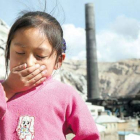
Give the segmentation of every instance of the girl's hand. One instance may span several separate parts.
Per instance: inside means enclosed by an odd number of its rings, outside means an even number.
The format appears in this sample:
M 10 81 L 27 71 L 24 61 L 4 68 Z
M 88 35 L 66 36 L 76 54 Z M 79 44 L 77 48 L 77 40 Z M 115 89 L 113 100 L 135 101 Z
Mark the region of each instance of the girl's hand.
M 31 67 L 27 68 L 26 69 L 26 64 L 25 64 L 18 66 L 14 68 L 13 69 L 10 73 L 8 77 L 2 84 L 6 93 L 6 100 L 10 99 L 15 93 L 27 90 L 35 86 L 40 84 L 45 80 L 47 75 L 47 71 L 45 69 L 45 65 L 39 66 L 41 65 L 37 64 Z

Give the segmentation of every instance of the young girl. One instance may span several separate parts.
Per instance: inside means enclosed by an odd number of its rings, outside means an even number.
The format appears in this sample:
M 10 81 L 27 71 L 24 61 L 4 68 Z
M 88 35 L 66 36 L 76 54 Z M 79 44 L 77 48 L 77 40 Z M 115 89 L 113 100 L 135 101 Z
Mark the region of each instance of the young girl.
M 53 71 L 61 67 L 62 62 L 65 58 L 65 44 L 63 38 L 63 32 L 61 27 L 57 20 L 53 17 L 45 12 L 29 12 L 18 18 L 11 28 L 8 37 L 6 49 L 6 70 L 8 67 L 8 62 L 10 62 L 10 73 L 5 81 L 1 81 L 0 88 L 0 140 L 65 140 L 68 133 L 75 133 L 73 140 L 99 140 L 99 135 L 95 124 L 91 115 L 84 102 L 75 90 L 71 87 L 53 79 L 51 75 Z

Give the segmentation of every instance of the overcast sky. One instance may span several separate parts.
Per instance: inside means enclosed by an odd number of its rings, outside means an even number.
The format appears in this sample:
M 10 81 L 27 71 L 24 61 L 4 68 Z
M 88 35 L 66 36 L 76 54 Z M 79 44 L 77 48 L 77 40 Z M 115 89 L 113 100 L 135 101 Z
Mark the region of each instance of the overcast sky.
M 96 31 L 97 49 L 98 61 L 109 61 L 109 62 L 122 60 L 123 59 L 140 58 L 140 15 L 139 17 L 140 10 L 139 5 L 140 7 L 140 0 L 58 0 L 47 0 L 47 6 L 46 11 L 50 13 L 50 12 L 58 19 L 62 26 L 64 31 L 64 37 L 67 43 L 67 58 L 78 59 L 86 59 L 85 52 L 86 47 L 85 38 L 85 4 L 93 2 L 94 6 L 95 15 Z M 19 12 L 23 10 L 43 10 L 43 0 L 0 0 L 0 19 L 4 20 L 10 27 L 18 15 Z M 55 6 L 57 4 L 55 11 L 51 12 Z

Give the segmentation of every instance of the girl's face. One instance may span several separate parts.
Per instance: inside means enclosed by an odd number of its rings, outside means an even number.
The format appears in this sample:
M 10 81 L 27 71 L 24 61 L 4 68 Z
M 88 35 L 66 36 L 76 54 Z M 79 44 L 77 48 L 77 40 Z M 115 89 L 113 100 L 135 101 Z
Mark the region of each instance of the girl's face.
M 37 28 L 26 28 L 17 30 L 11 42 L 10 49 L 10 57 L 9 55 L 10 63 L 10 70 L 11 70 L 15 67 L 21 64 L 26 63 L 28 68 L 29 67 L 32 66 L 36 64 L 45 65 L 47 70 L 48 76 L 49 76 L 52 74 L 53 70 L 60 66 L 62 62 L 62 58 L 58 63 L 56 63 L 57 54 L 55 50 L 51 57 L 50 55 L 52 51 L 52 47 L 49 42 L 45 35 Z M 63 56 L 61 57 L 64 58 Z M 65 54 L 61 54 L 63 55 Z

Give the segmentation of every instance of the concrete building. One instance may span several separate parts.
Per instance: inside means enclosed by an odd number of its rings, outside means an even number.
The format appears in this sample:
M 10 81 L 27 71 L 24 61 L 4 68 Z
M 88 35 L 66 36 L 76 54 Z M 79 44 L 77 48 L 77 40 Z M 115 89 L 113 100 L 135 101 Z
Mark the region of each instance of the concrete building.
M 127 132 L 125 131 L 132 132 L 138 132 L 139 131 L 138 128 L 138 120 L 136 119 L 130 119 L 126 120 L 122 122 L 118 122 L 118 131 L 122 131 Z
M 93 105 L 89 102 L 86 102 L 86 104 L 91 113 L 91 114 L 93 117 L 95 119 L 105 111 L 104 107 L 102 106 Z
M 104 126 L 105 126 L 106 130 L 105 128 L 104 134 L 104 138 L 102 137 L 101 136 L 101 140 L 119 140 L 118 131 L 118 122 L 121 121 L 121 120 L 116 117 L 111 115 L 112 116 L 110 116 L 106 114 L 98 116 L 95 120 L 95 122 Z

